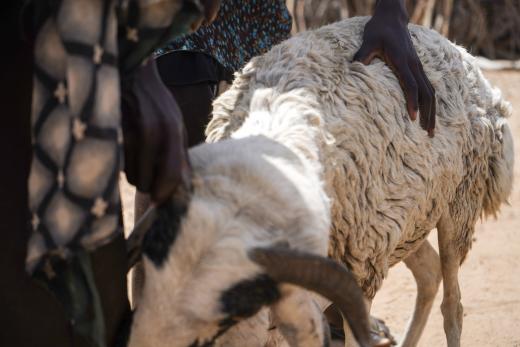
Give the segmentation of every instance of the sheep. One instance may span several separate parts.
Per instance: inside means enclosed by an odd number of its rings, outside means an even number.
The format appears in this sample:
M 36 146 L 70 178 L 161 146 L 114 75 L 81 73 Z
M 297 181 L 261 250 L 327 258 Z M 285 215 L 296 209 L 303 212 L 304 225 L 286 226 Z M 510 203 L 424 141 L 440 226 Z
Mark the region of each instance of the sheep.
M 390 267 L 403 259 L 417 281 L 418 292 L 413 316 L 401 345 L 417 345 L 442 277 L 444 294 L 441 307 L 448 346 L 459 346 L 462 323 L 462 309 L 457 272 L 471 246 L 475 223 L 480 216 L 496 215 L 512 189 L 513 151 L 512 136 L 506 119 L 510 113 L 510 106 L 483 76 L 468 53 L 430 30 L 410 25 L 411 35 L 424 69 L 436 91 L 437 101 L 437 125 L 435 137 L 429 138 L 417 123 L 409 120 L 403 95 L 394 74 L 380 61 L 368 66 L 350 62 L 359 45 L 366 18 L 354 18 L 300 34 L 277 46 L 264 55 L 253 59 L 237 74 L 231 87 L 214 102 L 213 118 L 206 131 L 208 142 L 189 151 L 195 176 L 193 191 L 186 208 L 170 213 L 172 227 L 153 227 L 146 236 L 143 247 L 146 278 L 141 299 L 134 318 L 130 346 L 162 346 L 167 341 L 173 346 L 186 346 L 203 331 L 208 340 L 200 339 L 192 345 L 219 343 L 217 322 L 226 318 L 226 294 L 233 293 L 235 302 L 247 303 L 247 292 L 256 308 L 234 318 L 233 322 L 248 318 L 262 325 L 266 305 L 291 346 L 320 346 L 324 334 L 307 293 L 291 283 L 273 282 L 273 270 L 291 263 L 278 256 L 286 252 L 298 252 L 317 257 L 326 255 L 346 265 L 362 289 L 368 308 Z M 434 227 L 438 230 L 439 256 L 425 239 Z M 261 346 L 266 340 L 248 341 L 247 345 Z M 265 298 L 266 282 L 269 292 L 275 288 L 276 295 Z M 222 338 L 231 341 L 230 330 Z
M 186 207 L 185 198 L 170 203 L 158 211 L 150 210 L 135 229 L 147 229 L 151 220 L 156 219 L 143 241 L 143 261 L 146 277 L 135 315 L 129 346 L 209 346 L 215 344 L 223 346 L 244 346 L 244 339 L 232 343 L 229 336 L 218 340 L 222 334 L 242 319 L 252 317 L 254 321 L 265 320 L 265 313 L 253 317 L 265 305 L 269 305 L 284 337 L 294 346 L 327 346 L 328 328 L 319 308 L 300 287 L 313 290 L 340 304 L 362 346 L 372 346 L 368 332 L 368 321 L 361 291 L 347 270 L 327 258 L 328 230 L 330 223 L 328 211 L 328 198 L 314 186 L 321 184 L 306 163 L 284 146 L 267 138 L 259 137 L 252 140 L 221 142 L 217 145 L 205 145 L 191 151 L 190 156 L 196 176 L 193 181 L 193 192 Z M 247 346 L 264 346 L 269 336 L 260 332 L 257 341 L 247 340 Z M 224 149 L 237 160 L 224 163 L 215 153 Z M 266 150 L 261 153 L 253 154 L 258 146 Z M 275 267 L 271 263 L 274 258 L 279 260 Z M 283 207 L 284 215 L 277 213 Z M 267 332 L 267 326 L 262 326 L 263 332 Z M 383 339 L 379 344 L 387 345 Z M 292 200 L 300 195 L 299 201 Z

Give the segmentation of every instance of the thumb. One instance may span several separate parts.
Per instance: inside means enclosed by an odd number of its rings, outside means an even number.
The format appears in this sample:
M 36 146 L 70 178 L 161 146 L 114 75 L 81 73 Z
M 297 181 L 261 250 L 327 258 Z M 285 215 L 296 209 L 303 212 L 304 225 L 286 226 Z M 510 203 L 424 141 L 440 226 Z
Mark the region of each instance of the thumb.
M 366 65 L 370 64 L 374 58 L 380 55 L 380 49 L 371 44 L 367 44 L 366 42 L 363 42 L 362 46 L 354 56 L 353 60 L 358 61 Z

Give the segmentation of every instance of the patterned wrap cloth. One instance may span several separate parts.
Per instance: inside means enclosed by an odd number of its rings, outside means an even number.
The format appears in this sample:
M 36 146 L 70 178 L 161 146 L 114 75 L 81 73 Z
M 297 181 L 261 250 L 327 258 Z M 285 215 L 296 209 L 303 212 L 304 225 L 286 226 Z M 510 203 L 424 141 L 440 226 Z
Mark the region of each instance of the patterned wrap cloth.
M 234 72 L 243 67 L 252 57 L 264 53 L 273 46 L 288 38 L 291 31 L 292 19 L 286 5 L 285 0 L 223 0 L 217 18 L 212 24 L 202 27 L 194 33 L 185 36 L 170 43 L 156 52 L 158 56 L 174 51 L 193 51 L 206 53 L 213 57 L 228 70 Z
M 91 341 L 92 346 L 105 347 L 105 317 L 93 275 L 89 252 L 109 243 L 122 233 L 122 223 L 118 179 L 122 163 L 121 97 L 133 92 L 140 74 L 133 74 L 154 50 L 189 30 L 192 24 L 200 19 L 203 11 L 199 0 L 58 0 L 54 1 L 33 1 L 43 15 L 36 20 L 38 26 L 34 52 L 34 77 L 31 121 L 32 125 L 33 156 L 29 180 L 29 202 L 32 215 L 32 232 L 28 244 L 26 270 L 61 302 L 74 332 Z M 182 42 L 185 49 L 201 50 L 211 54 L 232 70 L 236 70 L 252 57 L 288 36 L 291 20 L 283 1 L 248 1 L 230 0 L 224 2 L 219 19 L 211 26 L 202 29 Z M 252 22 L 245 18 L 256 18 Z
M 33 231 L 29 242 L 26 263 L 29 272 L 42 267 L 51 276 L 47 255 L 65 259 L 79 250 L 92 250 L 107 243 L 122 231 L 121 209 L 118 182 L 122 161 L 122 142 L 120 100 L 121 92 L 120 76 L 127 78 L 152 51 L 180 34 L 187 32 L 191 24 L 201 16 L 201 5 L 198 0 L 62 0 L 52 9 L 39 29 L 35 45 L 35 57 L 32 116 L 33 157 L 29 182 L 29 194 Z
M 89 346 L 106 347 L 106 322 L 89 252 L 107 244 L 123 232 L 118 180 L 122 159 L 121 97 L 130 93 L 139 93 L 135 86 L 140 83 L 138 70 L 143 62 L 154 50 L 190 28 L 202 15 L 202 7 L 198 0 L 62 0 L 35 2 L 38 14 L 35 23 L 39 26 L 34 49 L 34 78 L 31 122 L 32 126 L 33 156 L 29 180 L 29 206 L 32 213 L 32 233 L 28 243 L 26 267 L 30 274 L 61 303 L 73 332 L 89 342 Z M 122 324 L 120 334 L 122 341 L 128 336 L 129 324 Z M 143 112 L 138 105 L 135 112 Z

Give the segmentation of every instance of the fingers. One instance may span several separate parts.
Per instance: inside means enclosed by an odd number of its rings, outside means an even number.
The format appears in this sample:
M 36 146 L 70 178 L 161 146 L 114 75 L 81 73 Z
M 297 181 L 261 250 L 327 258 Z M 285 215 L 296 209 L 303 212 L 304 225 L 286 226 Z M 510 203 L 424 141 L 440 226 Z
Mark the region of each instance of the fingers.
M 420 113 L 420 126 L 427 131 L 429 136 L 433 138 L 436 121 L 436 108 L 435 91 L 433 87 L 425 74 L 421 63 L 417 56 L 408 64 L 392 64 L 392 59 L 386 58 L 387 63 L 394 71 L 398 78 L 406 97 L 407 105 L 407 109 L 411 119 L 416 120 L 418 109 Z
M 423 129 L 427 131 L 430 137 L 433 137 L 436 121 L 436 107 L 435 92 L 423 69 L 422 65 L 418 58 L 413 62 L 411 64 L 411 68 L 418 85 L 419 91 L 420 115 L 420 124 Z
M 386 62 L 394 72 L 398 78 L 400 84 L 405 96 L 408 114 L 412 121 L 415 121 L 417 117 L 417 113 L 419 109 L 419 95 L 418 86 L 417 82 L 413 73 L 407 64 L 403 61 L 395 62 L 392 58 L 385 55 L 385 60 Z
M 364 42 L 358 51 L 354 56 L 353 60 L 358 61 L 364 64 L 365 65 L 369 65 L 372 61 L 375 58 L 380 56 L 381 51 L 382 50 L 377 47 L 369 43 Z
M 433 137 L 436 124 L 436 101 L 435 90 L 423 70 L 422 64 L 419 63 L 419 67 L 424 80 L 426 83 L 429 92 L 428 97 L 431 101 L 430 102 L 431 104 L 430 113 L 428 117 L 427 127 L 426 129 L 428 132 L 430 137 Z

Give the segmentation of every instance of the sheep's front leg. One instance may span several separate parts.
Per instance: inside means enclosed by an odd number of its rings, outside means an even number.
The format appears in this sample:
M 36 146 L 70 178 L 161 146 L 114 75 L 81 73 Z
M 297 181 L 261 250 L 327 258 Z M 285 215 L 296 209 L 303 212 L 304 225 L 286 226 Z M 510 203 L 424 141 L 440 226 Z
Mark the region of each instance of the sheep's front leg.
M 458 231 L 455 224 L 450 216 L 443 216 L 437 225 L 438 233 L 439 251 L 440 255 L 442 272 L 444 293 L 441 308 L 444 320 L 444 328 L 446 335 L 448 347 L 459 347 L 462 328 L 463 310 L 459 285 L 458 280 L 458 272 L 461 261 L 461 255 L 458 249 L 457 237 Z
M 359 347 L 359 345 L 356 340 L 348 323 L 346 320 L 343 320 L 343 330 L 345 335 L 345 339 L 344 346 L 347 347 Z
M 386 326 L 383 321 L 370 315 L 371 335 L 371 347 L 388 347 L 395 343 L 393 342 L 394 340 L 389 330 Z M 359 347 L 359 345 L 353 334 L 351 329 L 346 319 L 343 319 L 343 329 L 345 336 L 345 347 Z M 365 303 L 368 312 L 370 312 L 372 301 L 365 298 Z
M 320 308 L 314 301 L 310 293 L 297 287 L 290 285 L 281 285 L 282 299 L 272 306 L 273 321 L 290 346 L 293 347 L 321 347 L 328 346 L 330 339 L 330 333 L 328 328 L 328 324 L 324 318 Z
M 332 338 L 334 339 L 332 346 L 335 347 L 340 346 L 338 338 L 342 340 L 341 346 L 345 345 L 349 347 L 358 346 L 357 342 L 346 320 L 344 320 L 341 314 L 334 304 L 331 304 L 325 309 L 324 314 L 329 324 Z M 390 331 L 383 321 L 370 315 L 371 333 L 371 337 L 373 346 L 388 346 L 395 343 Z
M 404 261 L 406 265 L 411 271 L 415 279 L 417 287 L 417 295 L 413 315 L 409 323 L 405 334 L 400 346 L 407 347 L 412 346 L 416 346 L 424 329 L 442 278 L 441 266 L 439 256 L 428 241 L 424 241 L 417 251 L 407 257 Z

